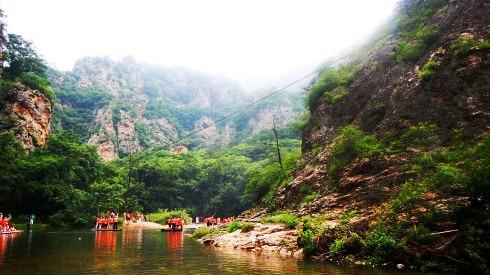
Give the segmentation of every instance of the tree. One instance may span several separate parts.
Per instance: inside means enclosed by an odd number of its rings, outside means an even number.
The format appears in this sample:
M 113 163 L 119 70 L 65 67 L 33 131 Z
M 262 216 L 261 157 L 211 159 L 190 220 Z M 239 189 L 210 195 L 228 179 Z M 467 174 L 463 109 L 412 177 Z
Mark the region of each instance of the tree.
M 23 39 L 20 35 L 12 34 L 8 34 L 5 44 L 5 52 L 3 53 L 2 60 L 8 64 L 4 69 L 3 73 L 3 77 L 10 80 L 14 80 L 15 78 L 20 77 L 23 73 L 32 72 L 40 76 L 45 77 L 47 71 L 47 67 L 44 61 L 35 51 L 32 47 L 32 43 Z

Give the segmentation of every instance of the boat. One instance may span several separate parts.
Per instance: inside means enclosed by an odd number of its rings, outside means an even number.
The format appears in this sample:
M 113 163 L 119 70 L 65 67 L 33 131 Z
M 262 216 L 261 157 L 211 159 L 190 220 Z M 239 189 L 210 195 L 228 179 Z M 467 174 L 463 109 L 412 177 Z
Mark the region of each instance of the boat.
M 22 230 L 8 230 L 6 231 L 0 231 L 1 234 L 7 234 L 20 233 L 24 231 Z
M 167 228 L 163 228 L 162 227 L 161 232 L 165 232 L 169 231 L 172 232 L 179 231 L 183 231 L 183 228 L 182 227 L 176 228 L 175 229 L 171 227 L 165 227 Z

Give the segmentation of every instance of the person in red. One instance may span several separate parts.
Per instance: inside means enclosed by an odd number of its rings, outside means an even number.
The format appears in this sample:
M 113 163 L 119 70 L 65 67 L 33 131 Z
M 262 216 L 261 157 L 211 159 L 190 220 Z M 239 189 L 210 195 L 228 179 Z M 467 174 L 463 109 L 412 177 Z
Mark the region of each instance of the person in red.
M 4 217 L 1 221 L 1 230 L 4 231 L 8 231 L 9 229 L 9 222 L 10 220 L 6 217 Z

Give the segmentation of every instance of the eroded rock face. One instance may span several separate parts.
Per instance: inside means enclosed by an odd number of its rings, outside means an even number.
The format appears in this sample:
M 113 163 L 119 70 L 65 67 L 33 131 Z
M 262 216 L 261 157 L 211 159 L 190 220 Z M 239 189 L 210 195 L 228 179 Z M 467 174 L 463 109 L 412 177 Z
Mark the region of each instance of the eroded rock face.
M 88 141 L 89 145 L 90 144 L 96 145 L 98 154 L 102 160 L 107 161 L 113 160 L 118 154 L 116 149 L 115 142 L 117 137 L 113 121 L 113 114 L 112 109 L 106 107 L 98 110 L 95 118 L 96 126 L 99 130 L 98 132 L 93 135 Z
M 8 93 L 8 102 L 0 120 L 6 125 L 2 127 L 14 133 L 17 138 L 24 148 L 29 150 L 35 147 L 44 147 L 50 132 L 51 128 L 50 124 L 51 120 L 52 108 L 49 99 L 39 91 L 27 87 L 21 84 L 15 84 Z
M 277 128 L 278 127 L 284 126 L 293 121 L 299 115 L 294 111 L 292 107 L 287 106 L 285 107 L 281 107 L 269 109 L 262 110 L 257 114 L 255 118 L 251 119 L 248 124 L 252 130 L 252 134 L 257 135 L 260 131 L 274 128 L 273 127 L 273 122 L 275 122 Z

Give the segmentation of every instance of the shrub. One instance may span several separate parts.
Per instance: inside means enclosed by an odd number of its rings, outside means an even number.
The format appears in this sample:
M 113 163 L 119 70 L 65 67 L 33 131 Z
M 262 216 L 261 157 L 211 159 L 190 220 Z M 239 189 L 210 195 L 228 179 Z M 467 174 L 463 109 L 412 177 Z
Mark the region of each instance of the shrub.
M 193 232 L 192 237 L 195 239 L 200 239 L 209 234 L 212 231 L 207 227 L 198 227 L 200 228 L 195 228 L 197 229 Z
M 420 122 L 416 125 L 410 126 L 406 133 L 403 134 L 400 139 L 402 143 L 407 145 L 428 147 L 437 144 L 438 141 L 436 133 L 438 128 L 435 124 L 430 124 L 426 122 Z
M 241 224 L 241 228 L 242 232 L 247 232 L 251 231 L 255 228 L 255 224 L 247 222 L 245 222 Z
M 489 51 L 490 49 L 490 40 L 486 39 L 477 40 L 472 38 L 467 38 L 459 37 L 454 43 L 452 48 L 461 54 L 466 54 L 472 51 L 481 50 L 485 51 Z
M 396 240 L 388 233 L 376 227 L 375 229 L 367 232 L 364 239 L 365 247 L 369 254 L 373 256 L 372 260 L 377 263 L 387 261 L 394 258 L 404 249 L 404 245 Z
M 425 81 L 429 80 L 433 76 L 435 72 L 437 67 L 438 67 L 439 63 L 433 60 L 429 60 L 428 62 L 424 64 L 422 69 L 419 73 L 418 75 L 421 80 Z
M 435 26 L 427 25 L 427 22 L 430 22 L 430 18 L 440 9 L 448 4 L 449 0 L 427 0 L 422 1 L 407 1 L 404 3 L 406 14 L 400 15 L 398 19 L 397 25 L 399 32 L 400 39 L 393 49 L 392 60 L 396 62 L 414 61 L 418 59 L 435 39 L 438 33 L 438 28 Z
M 330 245 L 329 250 L 330 253 L 336 255 L 340 254 L 346 248 L 347 244 L 345 237 L 340 239 L 337 239 Z
M 234 222 L 230 222 L 227 226 L 227 232 L 230 233 L 240 229 L 243 231 L 241 232 L 248 232 L 254 229 L 255 225 L 252 223 L 246 222 L 232 221 Z
M 351 162 L 355 157 L 366 157 L 375 155 L 380 153 L 380 149 L 381 147 L 374 136 L 364 134 L 364 133 L 355 126 L 350 125 L 342 128 L 339 135 L 334 141 L 331 147 L 332 157 L 329 163 L 329 172 L 332 177 L 336 178 L 340 169 Z
M 394 48 L 392 57 L 395 62 L 415 61 L 424 53 L 427 48 L 434 40 L 437 36 L 438 32 L 438 28 L 420 25 L 417 29 L 411 32 L 404 33 L 403 37 L 397 44 Z
M 283 213 L 285 214 L 280 214 L 272 216 L 265 217 L 261 219 L 261 223 L 279 223 L 283 224 L 288 228 L 294 229 L 299 223 L 299 219 L 295 215 L 287 213 Z
M 309 89 L 309 93 L 306 99 L 306 103 L 312 111 L 318 104 L 325 93 L 337 87 L 347 85 L 355 76 L 359 70 L 357 64 L 351 63 L 342 65 L 335 69 L 327 69 L 321 73 L 318 78 Z M 333 95 L 334 101 L 339 100 L 346 95 L 341 96 L 337 95 L 338 96 Z
M 307 229 L 300 232 L 299 233 L 299 243 L 300 247 L 302 247 L 305 254 L 307 255 L 311 255 L 315 253 L 316 252 L 316 248 L 315 235 L 311 229 Z
M 349 94 L 349 90 L 346 88 L 342 86 L 340 86 L 327 93 L 327 99 L 329 103 L 334 104 L 336 103 Z
M 40 91 L 49 99 L 51 103 L 53 103 L 55 96 L 54 90 L 50 87 L 50 83 L 49 82 L 45 77 L 38 75 L 33 72 L 26 72 L 28 73 L 23 73 L 18 80 L 22 83 L 29 87 Z
M 164 225 L 166 225 L 169 218 L 179 218 L 179 217 L 184 219 L 186 223 L 190 223 L 192 222 L 190 217 L 188 213 L 184 210 L 174 210 L 174 211 L 158 209 L 158 211 L 157 212 L 148 214 L 149 219 L 153 222 L 158 223 Z
M 308 194 L 310 195 L 306 195 L 303 199 L 303 202 L 309 203 L 314 201 L 317 197 L 317 195 L 315 194 Z
M 339 216 L 339 223 L 342 225 L 344 225 L 348 223 L 350 219 L 358 215 L 356 210 L 351 210 L 343 213 Z

